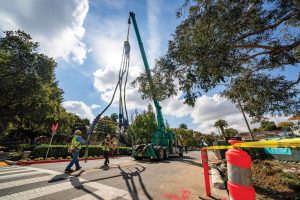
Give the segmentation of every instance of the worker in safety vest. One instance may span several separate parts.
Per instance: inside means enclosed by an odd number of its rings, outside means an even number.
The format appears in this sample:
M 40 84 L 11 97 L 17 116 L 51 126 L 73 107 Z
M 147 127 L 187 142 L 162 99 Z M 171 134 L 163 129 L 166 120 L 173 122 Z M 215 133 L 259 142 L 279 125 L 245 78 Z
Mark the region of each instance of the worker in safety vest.
M 118 141 L 116 137 L 114 136 L 112 139 L 112 154 L 111 152 L 112 156 L 113 157 L 116 153 L 116 149 L 118 146 Z
M 65 173 L 70 173 L 74 171 L 71 169 L 74 164 L 75 164 L 76 168 L 76 171 L 81 169 L 78 158 L 79 157 L 79 153 L 82 144 L 87 144 L 87 141 L 83 140 L 81 136 L 79 136 L 83 133 L 79 129 L 75 130 L 74 135 L 72 139 L 71 145 L 68 150 L 72 155 L 72 159 L 70 163 L 68 165 L 65 170 Z
M 112 143 L 112 141 L 110 135 L 108 134 L 104 140 L 102 144 L 103 146 L 104 157 L 105 159 L 104 165 L 108 165 L 109 163 L 109 153 Z

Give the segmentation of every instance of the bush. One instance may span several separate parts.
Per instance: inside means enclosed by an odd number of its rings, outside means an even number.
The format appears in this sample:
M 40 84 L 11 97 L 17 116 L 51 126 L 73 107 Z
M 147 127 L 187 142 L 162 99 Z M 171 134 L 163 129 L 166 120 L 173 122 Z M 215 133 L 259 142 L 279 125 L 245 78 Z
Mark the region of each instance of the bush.
M 48 155 L 49 158 L 58 158 L 60 157 L 65 158 L 71 156 L 69 152 L 68 151 L 68 146 L 70 145 L 51 145 Z M 44 144 L 42 145 L 36 146 L 33 150 L 31 154 L 34 158 L 37 158 L 42 157 L 46 155 L 47 151 L 49 145 Z M 103 155 L 103 150 L 101 146 L 95 145 L 90 145 L 88 150 L 88 154 L 89 156 L 94 155 L 94 157 L 98 157 Z M 120 147 L 119 149 L 120 155 L 128 155 L 128 153 L 131 149 L 132 148 L 126 147 Z M 84 146 L 83 145 L 80 151 L 79 156 L 80 157 L 84 157 L 86 147 Z
M 35 145 L 21 144 L 20 145 L 20 151 L 31 151 L 37 146 Z
M 67 157 L 69 154 L 67 150 L 67 147 L 63 145 L 56 145 L 51 147 L 49 151 L 48 156 L 49 158 L 52 157 L 56 158 L 61 157 Z M 42 157 L 46 155 L 48 149 L 48 145 L 42 145 L 35 147 L 32 152 L 31 155 L 35 157 L 35 158 Z
M 22 153 L 20 152 L 13 152 L 15 153 L 10 153 L 9 156 L 9 160 L 16 161 L 20 160 L 21 158 L 22 160 Z

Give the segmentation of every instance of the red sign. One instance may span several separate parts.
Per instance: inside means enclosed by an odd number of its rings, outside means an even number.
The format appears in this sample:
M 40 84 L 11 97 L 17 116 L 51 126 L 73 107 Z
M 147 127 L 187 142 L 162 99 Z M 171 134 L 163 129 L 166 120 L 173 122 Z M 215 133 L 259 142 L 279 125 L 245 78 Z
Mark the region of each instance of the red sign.
M 52 131 L 52 135 L 53 135 L 57 132 L 58 126 L 58 122 L 55 124 L 53 124 L 51 129 Z

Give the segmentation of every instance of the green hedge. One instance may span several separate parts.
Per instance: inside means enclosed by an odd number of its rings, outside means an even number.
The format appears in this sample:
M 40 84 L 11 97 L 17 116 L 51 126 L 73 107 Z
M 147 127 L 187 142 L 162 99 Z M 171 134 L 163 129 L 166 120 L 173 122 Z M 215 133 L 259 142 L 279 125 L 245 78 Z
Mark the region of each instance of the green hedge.
M 49 151 L 48 156 L 49 157 L 53 157 L 57 158 L 61 157 L 65 158 L 68 156 L 70 156 L 70 153 L 68 153 L 68 145 L 52 145 Z M 44 157 L 46 154 L 48 147 L 48 145 L 39 145 L 34 148 L 31 154 L 34 158 Z M 101 156 L 103 155 L 103 151 L 101 146 L 99 149 L 99 147 L 95 145 L 91 145 L 89 146 L 89 150 L 88 152 L 89 156 Z M 122 155 L 129 155 L 131 148 L 127 147 L 120 147 L 119 150 L 119 154 Z M 84 157 L 86 147 L 83 146 L 79 154 L 80 157 Z
M 9 153 L 9 157 L 8 155 L 9 159 L 9 160 L 16 161 L 20 160 L 22 157 L 22 153 L 18 152 L 12 152 L 14 153 Z

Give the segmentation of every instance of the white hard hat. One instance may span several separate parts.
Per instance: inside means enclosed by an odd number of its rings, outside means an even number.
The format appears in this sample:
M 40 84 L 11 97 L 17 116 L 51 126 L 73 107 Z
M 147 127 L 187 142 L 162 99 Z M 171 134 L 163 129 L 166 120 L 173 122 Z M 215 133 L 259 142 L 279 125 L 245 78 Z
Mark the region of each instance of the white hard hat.
M 81 134 L 82 132 L 78 129 L 76 130 L 75 130 L 74 134 Z

